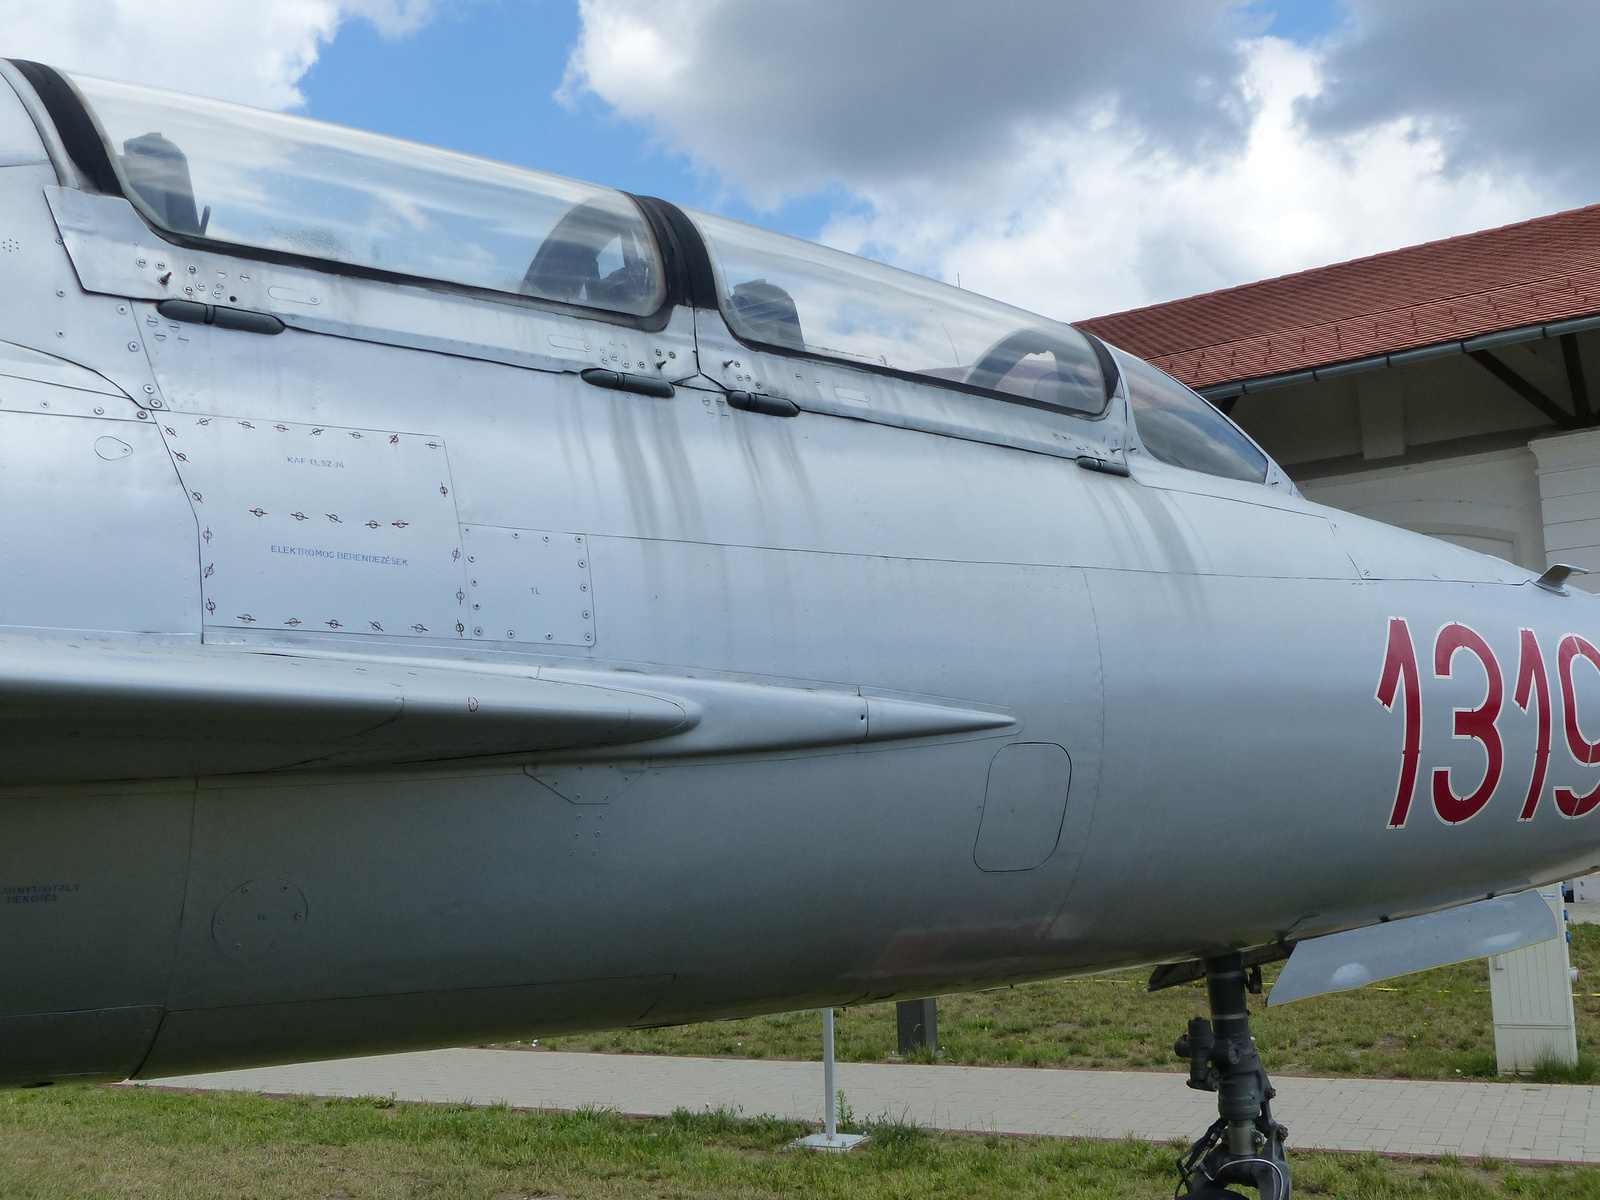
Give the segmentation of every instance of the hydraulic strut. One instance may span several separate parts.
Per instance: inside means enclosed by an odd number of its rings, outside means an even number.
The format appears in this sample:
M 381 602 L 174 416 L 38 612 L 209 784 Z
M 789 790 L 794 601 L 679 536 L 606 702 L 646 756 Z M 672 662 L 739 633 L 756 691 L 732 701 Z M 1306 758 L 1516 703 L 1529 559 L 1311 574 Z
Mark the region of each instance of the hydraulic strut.
M 1190 1063 L 1189 1088 L 1218 1093 L 1219 1118 L 1192 1147 L 1180 1166 L 1181 1181 L 1175 1196 L 1206 1200 L 1240 1195 L 1227 1189 L 1229 1184 L 1256 1188 L 1262 1200 L 1289 1200 L 1292 1188 L 1284 1147 L 1288 1129 L 1273 1120 L 1269 1102 L 1276 1095 L 1250 1037 L 1246 972 L 1241 955 L 1234 953 L 1204 960 L 1211 1019 L 1195 1018 L 1175 1045 L 1176 1054 Z M 1259 991 L 1259 976 L 1248 981 Z

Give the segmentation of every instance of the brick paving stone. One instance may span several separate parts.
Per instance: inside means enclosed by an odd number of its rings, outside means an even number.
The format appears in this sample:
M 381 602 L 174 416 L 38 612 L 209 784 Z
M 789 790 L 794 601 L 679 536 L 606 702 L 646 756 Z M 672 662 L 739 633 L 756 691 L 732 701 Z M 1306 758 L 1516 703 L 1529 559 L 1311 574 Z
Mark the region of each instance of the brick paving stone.
M 494 1104 L 525 1108 L 573 1110 L 592 1105 L 641 1116 L 719 1107 L 810 1121 L 821 1120 L 821 1064 L 780 1061 L 475 1049 L 456 1049 L 167 1078 L 153 1083 L 165 1087 L 337 1096 L 391 1096 L 415 1102 Z M 1273 1113 L 1290 1128 L 1290 1146 L 1306 1148 L 1600 1162 L 1600 1086 L 1281 1077 Z M 1215 1097 L 1190 1090 L 1178 1074 L 1026 1068 L 840 1063 L 836 1081 L 857 1117 L 906 1119 L 931 1128 L 1017 1134 L 1117 1138 L 1130 1134 L 1157 1141 L 1198 1136 L 1215 1117 Z

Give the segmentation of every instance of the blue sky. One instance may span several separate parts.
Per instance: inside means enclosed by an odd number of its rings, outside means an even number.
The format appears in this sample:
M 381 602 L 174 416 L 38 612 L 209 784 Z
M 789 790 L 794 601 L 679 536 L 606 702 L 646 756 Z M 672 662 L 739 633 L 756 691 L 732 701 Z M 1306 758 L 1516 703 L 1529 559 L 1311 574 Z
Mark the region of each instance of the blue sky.
M 581 27 L 574 0 L 448 0 L 422 30 L 400 37 L 386 37 L 369 21 L 345 21 L 299 85 L 307 100 L 304 115 L 527 166 L 722 213 L 806 237 L 815 237 L 835 211 L 850 206 L 850 197 L 838 190 L 798 198 L 773 211 L 759 212 L 707 173 L 694 171 L 687 156 L 663 149 L 641 124 L 616 117 L 591 95 L 568 107 L 555 98 Z
M 1301 44 L 1313 44 L 1341 27 L 1347 20 L 1347 13 L 1342 0 L 1284 0 L 1275 4 L 1267 0 L 1259 0 L 1251 6 L 1253 13 L 1267 22 L 1266 32 Z

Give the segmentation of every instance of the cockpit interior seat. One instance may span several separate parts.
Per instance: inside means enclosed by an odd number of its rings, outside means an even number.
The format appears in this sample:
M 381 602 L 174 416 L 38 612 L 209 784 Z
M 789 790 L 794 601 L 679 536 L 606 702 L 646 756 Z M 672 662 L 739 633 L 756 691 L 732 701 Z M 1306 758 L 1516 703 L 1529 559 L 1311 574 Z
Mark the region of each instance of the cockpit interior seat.
M 520 290 L 527 294 L 555 300 L 608 308 L 627 308 L 627 302 L 648 293 L 656 286 L 649 260 L 636 244 L 635 223 L 613 210 L 585 203 L 574 206 L 557 221 L 540 245 L 523 278 Z M 611 244 L 618 243 L 623 264 L 602 276 L 601 258 Z
M 187 157 L 177 145 L 159 132 L 151 132 L 124 141 L 121 165 L 128 182 L 166 227 L 180 233 L 203 235 L 205 230 L 197 208 Z
M 740 331 L 752 340 L 796 351 L 803 352 L 806 348 L 797 306 L 789 292 L 763 278 L 739 284 L 732 288 L 728 298 L 730 313 L 740 327 Z

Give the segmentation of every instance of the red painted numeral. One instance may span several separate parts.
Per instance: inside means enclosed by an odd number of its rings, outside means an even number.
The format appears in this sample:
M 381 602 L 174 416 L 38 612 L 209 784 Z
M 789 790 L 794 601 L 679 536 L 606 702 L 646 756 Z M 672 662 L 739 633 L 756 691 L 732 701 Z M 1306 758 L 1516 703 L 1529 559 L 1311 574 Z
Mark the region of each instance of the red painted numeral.
M 1421 743 L 1422 721 L 1419 668 L 1407 623 L 1403 618 L 1390 618 L 1385 662 L 1375 698 L 1387 709 L 1392 710 L 1397 697 L 1403 695 L 1405 722 L 1400 776 L 1389 824 L 1391 828 L 1402 827 L 1406 822 L 1417 778 Z
M 1456 794 L 1450 768 L 1434 768 L 1431 773 L 1433 803 L 1438 816 L 1448 824 L 1461 823 L 1476 815 L 1489 803 L 1503 775 L 1505 752 L 1497 722 L 1504 702 L 1504 680 L 1498 661 L 1485 640 L 1467 625 L 1452 623 L 1441 628 L 1434 646 L 1434 675 L 1441 679 L 1452 678 L 1455 655 L 1463 649 L 1476 657 L 1486 673 L 1486 693 L 1481 706 L 1453 709 L 1453 737 L 1478 741 L 1486 757 L 1483 776 L 1470 795 Z M 1375 698 L 1390 710 L 1403 701 L 1405 718 L 1400 776 L 1388 825 L 1391 829 L 1405 826 L 1418 779 L 1423 716 L 1418 662 L 1406 619 L 1390 617 L 1385 660 Z M 1554 709 L 1551 683 L 1541 647 L 1533 630 L 1519 631 L 1519 662 L 1513 702 L 1525 713 L 1537 712 L 1537 734 L 1531 776 L 1518 821 L 1533 820 L 1547 782 L 1553 739 Z M 1577 764 L 1600 765 L 1600 740 L 1590 741 L 1580 729 L 1574 680 L 1574 665 L 1582 658 L 1600 673 L 1600 649 L 1583 637 L 1569 633 L 1558 643 L 1557 666 L 1566 743 Z M 1554 802 L 1563 816 L 1576 819 L 1600 807 L 1599 782 L 1584 795 L 1564 786 L 1553 789 Z
M 1583 736 L 1578 723 L 1572 669 L 1576 659 L 1581 656 L 1600 670 L 1600 651 L 1584 638 L 1569 634 L 1561 640 L 1558 651 L 1558 671 L 1563 703 L 1566 740 L 1573 757 L 1581 764 L 1600 764 L 1600 742 L 1591 743 Z M 1593 790 L 1581 796 L 1569 788 L 1555 788 L 1554 797 L 1558 809 L 1565 817 L 1583 816 L 1600 804 L 1600 783 Z
M 1529 787 L 1519 820 L 1530 820 L 1534 815 L 1541 797 L 1548 770 L 1552 740 L 1551 693 L 1546 666 L 1536 636 L 1532 630 L 1522 629 L 1520 633 L 1520 658 L 1514 702 L 1525 712 L 1529 710 L 1530 703 L 1537 702 L 1538 708 L 1537 742 L 1533 770 Z
M 1479 659 L 1487 675 L 1487 689 L 1484 703 L 1475 709 L 1454 709 L 1454 737 L 1474 739 L 1482 744 L 1487 760 L 1482 782 L 1469 796 L 1461 797 L 1453 793 L 1449 768 L 1435 768 L 1432 778 L 1433 800 L 1437 813 L 1446 823 L 1455 824 L 1474 817 L 1489 801 L 1501 777 L 1504 757 L 1502 741 L 1496 725 L 1503 702 L 1503 679 L 1497 660 L 1482 637 L 1464 624 L 1453 623 L 1442 628 L 1435 643 L 1434 664 L 1435 677 L 1446 678 L 1451 675 L 1453 657 L 1458 650 L 1467 650 Z

